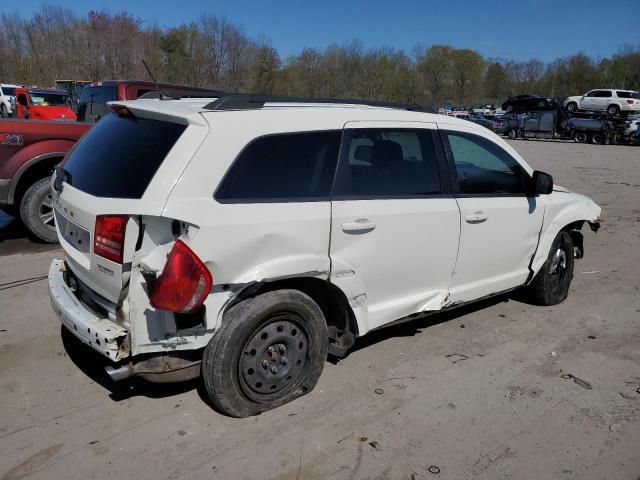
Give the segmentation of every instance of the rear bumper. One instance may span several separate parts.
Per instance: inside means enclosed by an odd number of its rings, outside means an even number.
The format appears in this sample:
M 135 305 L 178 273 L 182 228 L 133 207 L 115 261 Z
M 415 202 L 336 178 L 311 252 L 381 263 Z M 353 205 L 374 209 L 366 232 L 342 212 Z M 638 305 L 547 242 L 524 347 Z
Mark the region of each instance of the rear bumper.
M 81 303 L 70 288 L 65 282 L 63 275 L 65 271 L 64 260 L 53 260 L 51 264 L 48 277 L 49 283 L 49 293 L 53 309 L 63 325 L 78 339 L 114 362 L 128 356 L 129 352 L 122 348 L 123 343 L 129 331 L 109 319 L 99 317 Z

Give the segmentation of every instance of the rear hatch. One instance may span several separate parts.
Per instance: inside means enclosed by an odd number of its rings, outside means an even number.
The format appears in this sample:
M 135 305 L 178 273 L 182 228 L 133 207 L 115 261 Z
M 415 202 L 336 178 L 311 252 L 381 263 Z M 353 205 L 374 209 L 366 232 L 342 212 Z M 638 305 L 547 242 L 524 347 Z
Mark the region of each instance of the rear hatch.
M 81 283 L 80 287 L 99 295 L 101 300 L 114 307 L 122 301 L 131 270 L 131 264 L 140 235 L 143 216 L 160 216 L 169 194 L 189 160 L 203 139 L 208 128 L 200 115 L 191 127 L 189 119 L 120 107 L 119 114 L 112 113 L 106 116 L 77 143 L 57 170 L 52 183 L 55 215 L 59 240 L 64 250 L 67 266 Z

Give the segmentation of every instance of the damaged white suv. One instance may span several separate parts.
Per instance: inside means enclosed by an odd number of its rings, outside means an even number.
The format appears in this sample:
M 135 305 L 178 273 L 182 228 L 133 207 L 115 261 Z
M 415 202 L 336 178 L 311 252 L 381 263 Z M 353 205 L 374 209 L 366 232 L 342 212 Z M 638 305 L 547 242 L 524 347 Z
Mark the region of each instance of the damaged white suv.
M 120 102 L 76 145 L 56 171 L 52 183 L 57 229 L 65 258 L 52 263 L 48 279 L 54 311 L 70 332 L 115 363 L 107 371 L 115 381 L 135 374 L 152 381 L 176 381 L 202 376 L 212 403 L 224 413 L 240 417 L 256 414 L 290 401 L 314 388 L 328 353 L 343 355 L 358 337 L 397 320 L 446 309 L 525 285 L 533 302 L 550 306 L 566 299 L 576 258 L 583 256 L 581 228 L 586 222 L 596 231 L 601 210 L 591 199 L 553 185 L 550 175 L 533 171 L 514 149 L 490 131 L 463 120 L 397 107 L 329 101 L 228 95 L 216 99 L 148 100 Z

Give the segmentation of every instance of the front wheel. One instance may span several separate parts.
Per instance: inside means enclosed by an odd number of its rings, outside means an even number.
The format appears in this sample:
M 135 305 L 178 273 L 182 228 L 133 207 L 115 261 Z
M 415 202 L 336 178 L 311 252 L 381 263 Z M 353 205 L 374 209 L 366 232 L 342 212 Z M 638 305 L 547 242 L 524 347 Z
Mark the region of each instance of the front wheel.
M 50 176 L 37 181 L 27 189 L 20 203 L 20 215 L 21 219 L 28 230 L 39 239 L 47 243 L 56 243 L 58 239 L 55 226 L 52 196 L 50 186 Z
M 567 104 L 567 110 L 571 112 L 573 112 L 577 110 L 577 105 L 575 102 L 571 102 Z
M 6 107 L 3 103 L 0 107 L 0 117 L 3 118 L 8 118 L 8 112 Z
M 207 393 L 213 405 L 224 413 L 234 417 L 245 417 L 258 414 L 289 402 L 311 391 L 318 381 L 327 356 L 328 340 L 326 321 L 320 308 L 308 295 L 296 290 L 283 289 L 265 293 L 243 301 L 233 306 L 225 313 L 220 329 L 206 347 L 203 357 L 202 372 Z
M 569 233 L 565 231 L 561 231 L 556 237 L 553 242 L 547 259 L 531 283 L 527 288 L 529 295 L 533 303 L 546 306 L 558 304 L 565 300 L 567 297 L 571 281 L 573 276 L 574 262 L 574 247 L 572 239 Z

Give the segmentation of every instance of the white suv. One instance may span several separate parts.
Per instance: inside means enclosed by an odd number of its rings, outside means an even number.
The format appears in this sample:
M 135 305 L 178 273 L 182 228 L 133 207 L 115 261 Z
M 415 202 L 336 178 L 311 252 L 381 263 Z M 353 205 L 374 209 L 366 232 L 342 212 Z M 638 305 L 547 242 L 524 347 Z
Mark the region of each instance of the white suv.
M 0 118 L 6 118 L 12 115 L 15 108 L 15 89 L 20 87 L 18 85 L 10 84 L 0 84 Z
M 319 379 L 327 353 L 342 356 L 358 337 L 400 319 L 446 310 L 488 296 L 526 286 L 532 301 L 547 306 L 565 300 L 573 274 L 574 258 L 583 256 L 580 229 L 586 221 L 596 231 L 601 209 L 590 199 L 552 184 L 550 175 L 533 171 L 514 149 L 489 130 L 466 121 L 401 108 L 231 95 L 216 99 L 146 100 L 112 103 L 113 114 L 107 115 L 78 142 L 55 173 L 52 184 L 58 234 L 66 258 L 53 261 L 48 277 L 54 312 L 73 335 L 114 362 L 108 370 L 113 380 L 138 375 L 152 381 L 176 381 L 202 376 L 212 403 L 225 413 L 240 417 L 260 413 L 309 392 Z
M 565 99 L 562 105 L 570 111 L 582 110 L 595 111 L 605 111 L 611 115 L 617 115 L 623 112 L 636 112 L 640 111 L 640 93 L 635 91 L 615 89 L 596 89 L 588 92 L 581 96 L 572 96 Z

